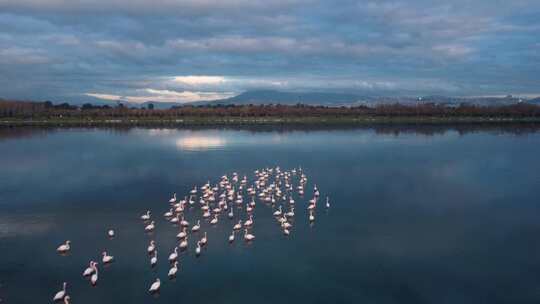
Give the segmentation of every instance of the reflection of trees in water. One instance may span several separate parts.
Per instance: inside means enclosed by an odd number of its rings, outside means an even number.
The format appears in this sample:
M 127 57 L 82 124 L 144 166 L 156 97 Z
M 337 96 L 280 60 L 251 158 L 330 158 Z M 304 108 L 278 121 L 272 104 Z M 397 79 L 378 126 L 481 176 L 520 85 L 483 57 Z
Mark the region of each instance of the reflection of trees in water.
M 325 131 L 354 130 L 370 130 L 375 132 L 376 134 L 397 136 L 407 134 L 412 134 L 428 136 L 442 135 L 448 132 L 456 132 L 460 135 L 464 135 L 472 133 L 487 132 L 493 134 L 502 134 L 525 135 L 535 133 L 540 131 L 540 123 L 509 123 L 471 123 L 449 124 L 373 124 L 369 125 L 347 124 L 332 125 L 312 124 L 293 124 L 241 125 L 192 125 L 179 127 L 174 125 L 166 126 L 125 126 L 101 127 L 0 127 L 0 140 L 4 140 L 17 138 L 44 137 L 58 131 L 67 130 L 96 130 L 105 131 L 119 135 L 127 134 L 133 130 L 140 129 L 153 129 L 202 130 L 230 130 L 249 131 L 254 133 L 265 132 L 273 132 L 284 133 L 296 131 L 310 132 Z
M 20 138 L 40 137 L 44 137 L 53 132 L 54 132 L 54 128 L 45 128 L 23 127 L 0 127 L 0 140 L 4 140 Z

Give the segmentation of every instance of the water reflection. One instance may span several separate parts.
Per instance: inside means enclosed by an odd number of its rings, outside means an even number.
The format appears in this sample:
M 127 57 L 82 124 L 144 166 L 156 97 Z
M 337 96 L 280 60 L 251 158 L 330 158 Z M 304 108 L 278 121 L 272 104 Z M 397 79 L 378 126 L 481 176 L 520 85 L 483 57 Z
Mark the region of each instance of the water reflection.
M 192 151 L 199 151 L 224 147 L 226 144 L 226 140 L 223 138 L 207 136 L 187 136 L 185 137 L 181 137 L 176 140 L 176 145 L 179 149 L 183 150 Z
M 63 280 L 68 280 L 76 303 L 174 303 L 178 301 L 193 303 L 266 303 L 282 301 L 302 303 L 539 303 L 540 278 L 535 271 L 540 263 L 540 202 L 539 173 L 540 135 L 537 126 L 429 126 L 380 126 L 340 127 L 272 126 L 211 128 L 33 129 L 0 132 L 0 249 L 2 253 L 0 268 L 1 297 L 7 303 L 46 303 Z M 147 295 L 148 285 L 157 277 L 166 278 L 169 265 L 160 265 L 151 271 L 146 251 L 150 239 L 142 233 L 139 217 L 149 206 L 159 220 L 156 232 L 151 236 L 169 253 L 175 245 L 177 230 L 160 217 L 167 209 L 171 192 L 188 193 L 195 184 L 204 184 L 210 176 L 219 176 L 234 171 L 251 176 L 254 168 L 278 165 L 289 168 L 301 165 L 316 184 L 324 195 L 331 194 L 332 210 L 317 214 L 317 224 L 311 227 L 305 218 L 294 223 L 296 232 L 288 238 L 276 229 L 274 220 L 266 220 L 272 209 L 262 208 L 257 216 L 257 242 L 248 246 L 240 243 L 230 246 L 226 241 L 233 223 L 224 218 L 219 221 L 225 225 L 209 228 L 209 247 L 198 260 L 191 251 L 183 255 L 177 283 L 165 282 L 158 300 Z M 90 258 L 97 259 L 104 248 L 119 260 L 101 273 L 99 285 L 92 289 L 80 275 Z M 65 239 L 73 240 L 73 254 L 59 258 L 54 249 Z M 114 228 L 118 236 L 111 240 L 105 236 L 108 228 Z M 305 202 L 298 200 L 298 208 L 305 209 Z

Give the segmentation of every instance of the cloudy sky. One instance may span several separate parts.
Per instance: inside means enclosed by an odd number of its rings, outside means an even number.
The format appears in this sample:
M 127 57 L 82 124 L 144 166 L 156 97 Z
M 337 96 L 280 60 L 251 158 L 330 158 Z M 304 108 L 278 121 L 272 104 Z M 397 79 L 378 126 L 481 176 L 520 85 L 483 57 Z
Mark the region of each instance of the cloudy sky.
M 250 89 L 273 89 L 285 91 L 317 91 L 354 92 L 373 95 L 407 95 L 434 94 L 479 96 L 507 94 L 540 95 L 540 0 L 399 0 L 395 1 L 243 0 L 151 0 L 0 0 L 0 97 L 21 99 L 81 101 L 95 99 L 141 101 L 190 101 L 228 97 Z

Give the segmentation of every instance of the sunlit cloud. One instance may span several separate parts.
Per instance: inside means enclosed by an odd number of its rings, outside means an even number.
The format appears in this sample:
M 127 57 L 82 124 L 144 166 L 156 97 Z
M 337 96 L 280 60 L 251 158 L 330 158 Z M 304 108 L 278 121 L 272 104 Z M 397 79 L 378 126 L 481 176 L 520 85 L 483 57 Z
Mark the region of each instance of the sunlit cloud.
M 184 91 L 180 92 L 168 90 L 144 89 L 143 92 L 148 94 L 139 95 L 121 95 L 97 93 L 85 93 L 86 96 L 94 97 L 100 99 L 112 101 L 125 101 L 134 103 L 155 102 L 172 102 L 183 103 L 201 101 L 221 99 L 231 97 L 235 95 L 235 93 L 227 92 L 211 92 L 189 91 Z

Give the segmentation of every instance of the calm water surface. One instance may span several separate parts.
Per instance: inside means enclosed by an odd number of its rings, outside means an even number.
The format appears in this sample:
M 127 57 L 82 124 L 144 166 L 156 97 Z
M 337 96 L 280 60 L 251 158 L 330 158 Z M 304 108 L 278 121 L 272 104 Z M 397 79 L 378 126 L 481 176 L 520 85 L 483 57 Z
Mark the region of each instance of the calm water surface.
M 384 131 L 367 128 L 332 130 L 131 129 L 3 129 L 0 135 L 0 297 L 4 303 L 47 303 L 66 280 L 73 303 L 446 303 L 540 303 L 540 132 L 493 131 L 459 132 L 451 129 L 432 132 L 421 129 Z M 310 227 L 305 209 L 306 199 L 297 199 L 297 214 L 291 236 L 285 238 L 271 216 L 272 208 L 261 203 L 256 206 L 254 234 L 258 237 L 250 246 L 241 241 L 229 246 L 227 238 L 233 223 L 223 216 L 214 228 L 204 221 L 202 231 L 208 231 L 209 244 L 199 259 L 193 255 L 194 243 L 181 257 L 179 276 L 173 282 L 166 277 L 169 267 L 165 259 L 175 245 L 177 229 L 160 217 L 168 208 L 167 202 L 172 192 L 187 193 L 193 186 L 235 171 L 253 178 L 253 169 L 278 165 L 284 168 L 303 167 L 309 178 L 308 190 L 316 183 L 324 196 L 329 195 L 333 204 L 330 210 L 318 209 L 316 223 Z M 97 259 L 105 248 L 118 261 L 101 270 L 98 285 L 93 288 L 80 276 L 90 259 Z M 157 228 L 152 237 L 145 234 L 138 216 L 150 208 L 157 218 Z M 146 249 L 150 237 L 157 241 L 161 258 L 156 269 L 150 269 Z M 72 253 L 65 257 L 57 255 L 54 249 L 66 239 L 72 240 Z M 146 291 L 157 276 L 162 279 L 162 290 L 158 297 L 151 297 Z M 117 237 L 109 241 L 105 231 L 112 226 L 117 232 Z

